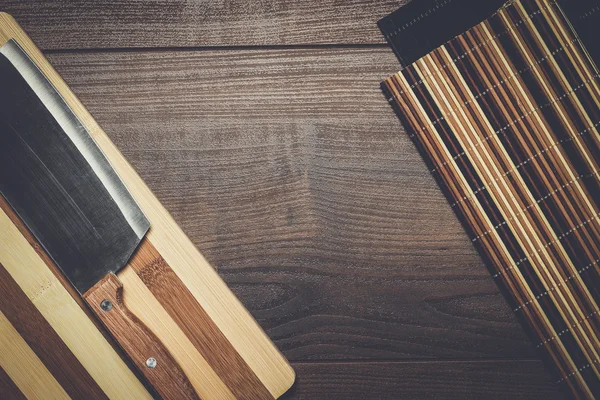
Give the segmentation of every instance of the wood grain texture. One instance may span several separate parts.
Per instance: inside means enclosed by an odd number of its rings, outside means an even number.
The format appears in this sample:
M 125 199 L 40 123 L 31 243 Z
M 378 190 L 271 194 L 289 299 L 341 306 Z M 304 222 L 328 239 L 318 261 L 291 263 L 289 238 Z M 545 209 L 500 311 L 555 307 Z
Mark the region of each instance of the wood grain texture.
M 128 289 L 123 292 L 125 305 L 148 327 L 150 327 L 155 334 L 160 337 L 162 342 L 185 372 L 196 391 L 203 400 L 213 398 L 226 400 L 235 399 L 232 393 L 215 372 L 212 367 L 162 306 L 131 267 L 120 271 L 119 278 Z
M 155 328 L 154 333 L 159 334 L 168 350 L 187 373 L 190 380 L 198 394 L 203 398 L 234 399 L 233 395 L 214 372 L 211 367 L 197 351 L 179 328 L 132 270 L 128 268 L 119 275 L 128 289 L 124 294 L 124 304 L 148 326 Z M 48 342 L 53 336 L 53 329 L 39 321 L 39 313 L 29 300 L 20 298 L 12 292 L 20 290 L 16 283 L 3 292 L 8 293 L 0 301 L 0 311 L 8 312 L 20 329 L 19 333 L 35 350 L 39 354 L 63 387 L 68 390 L 70 382 L 63 383 L 70 378 L 87 391 L 93 390 L 93 385 L 86 381 L 87 370 L 76 361 L 69 359 L 70 350 L 64 348 L 60 338 L 51 343 Z M 20 233 L 51 270 L 57 269 L 55 265 L 48 259 L 47 255 L 0 196 L 0 206 Z M 5 277 L 0 284 L 5 289 L 11 279 Z M 26 328 L 35 323 L 37 329 L 22 329 L 24 324 Z M 52 355 L 56 360 L 43 359 L 46 354 Z M 89 393 L 73 398 L 90 398 Z M 140 370 L 131 363 L 130 367 L 135 372 Z M 58 360 L 61 364 L 59 368 L 53 368 Z M 97 319 L 90 310 L 90 318 Z M 116 342 L 114 344 L 115 349 L 120 347 Z M 75 299 L 79 300 L 82 298 L 77 294 Z M 0 384 L 0 394 L 4 388 Z M 93 398 L 101 398 L 100 394 Z M 62 308 L 58 303 L 57 309 Z M 132 279 L 131 274 L 137 278 Z
M 109 274 L 86 292 L 83 296 L 91 308 L 110 331 L 117 341 L 163 399 L 200 399 L 182 369 L 158 337 L 133 314 L 127 308 L 123 300 L 123 283 L 113 274 Z M 151 367 L 145 364 L 151 359 L 155 359 L 156 367 Z M 103 309 L 102 304 L 107 301 L 111 304 L 109 309 Z M 144 251 L 143 244 L 137 251 Z
M 298 374 L 298 381 L 294 388 L 281 399 L 288 400 L 293 399 L 328 400 L 333 399 L 360 400 L 368 398 L 382 400 L 400 399 L 412 400 L 442 399 L 449 400 L 501 400 L 506 399 L 539 400 L 559 400 L 568 398 L 554 387 L 541 362 L 528 360 L 484 362 L 448 361 L 439 360 L 434 362 L 390 362 L 370 363 L 366 362 L 328 363 L 295 363 L 294 367 Z
M 345 43 L 363 44 L 370 43 L 384 44 L 376 25 L 377 20 L 400 6 L 404 0 L 367 1 L 363 0 L 340 1 L 328 0 L 309 2 L 298 0 L 279 0 L 257 1 L 234 0 L 225 2 L 184 0 L 140 0 L 124 2 L 116 2 L 108 0 L 92 1 L 79 0 L 73 1 L 38 0 L 34 1 L 3 0 L 0 4 L 0 10 L 12 14 L 41 49 L 70 49 L 93 48 L 231 46 L 328 44 Z
M 0 393 L 5 400 L 25 400 L 27 399 L 4 370 L 0 366 Z
M 378 84 L 396 64 L 393 54 L 380 49 L 308 50 L 53 54 L 49 58 L 182 227 L 290 359 L 359 359 L 444 357 L 481 358 L 532 357 L 535 353 L 422 161 L 381 94 Z
M 0 364 L 7 374 L 25 396 L 26 398 L 34 400 L 39 399 L 50 398 L 60 400 L 66 400 L 70 398 L 52 374 L 29 346 L 2 312 L 0 310 Z

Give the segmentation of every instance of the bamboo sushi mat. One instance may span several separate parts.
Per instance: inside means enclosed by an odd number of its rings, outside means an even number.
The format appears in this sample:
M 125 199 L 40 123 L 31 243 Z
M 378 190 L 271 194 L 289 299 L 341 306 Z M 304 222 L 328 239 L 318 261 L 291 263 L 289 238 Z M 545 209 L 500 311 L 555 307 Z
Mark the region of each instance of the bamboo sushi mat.
M 578 31 L 573 27 L 598 11 L 593 7 L 573 17 L 581 21 L 571 21 L 566 11 L 555 0 L 520 0 L 506 3 L 488 18 L 426 54 L 383 82 L 382 87 L 416 143 L 476 246 L 486 260 L 499 284 L 553 367 L 558 382 L 567 386 L 576 398 L 593 398 L 600 393 L 600 300 L 598 290 L 600 279 L 600 91 L 599 72 L 582 41 L 594 26 L 587 24 L 586 30 Z M 403 29 L 398 24 L 386 35 L 391 43 L 408 43 L 392 37 Z

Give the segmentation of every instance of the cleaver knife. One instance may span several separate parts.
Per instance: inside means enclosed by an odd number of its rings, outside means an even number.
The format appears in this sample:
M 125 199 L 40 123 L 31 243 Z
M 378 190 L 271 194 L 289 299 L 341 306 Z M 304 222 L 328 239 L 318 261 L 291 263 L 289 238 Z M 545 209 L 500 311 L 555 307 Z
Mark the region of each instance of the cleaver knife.
M 283 393 L 293 382 L 293 371 L 269 341 L 260 338 L 252 352 L 239 350 L 244 341 L 236 336 L 265 334 L 253 327 L 248 328 L 247 311 L 240 310 L 241 333 L 230 326 L 222 330 L 224 321 L 234 321 L 235 317 L 212 316 L 204 309 L 201 296 L 187 286 L 196 276 L 185 281 L 169 264 L 148 238 L 154 227 L 90 133 L 89 126 L 68 103 L 64 97 L 23 47 L 12 37 L 0 47 L 0 193 L 65 276 L 159 394 L 166 399 L 225 398 L 273 399 Z M 144 322 L 128 309 L 127 303 L 152 306 L 158 298 L 158 306 L 177 326 L 168 330 L 156 316 L 147 316 Z M 180 342 L 191 343 L 207 363 L 207 371 L 184 360 L 190 355 L 182 354 Z M 219 296 L 233 296 L 229 291 L 205 299 L 218 299 L 214 309 L 235 313 L 231 308 L 242 307 L 236 301 Z M 132 270 L 146 287 L 129 288 L 119 277 Z M 182 250 L 179 274 L 194 276 L 188 253 Z M 221 389 L 207 395 L 206 383 L 193 374 L 204 374 L 219 382 L 213 383 Z M 171 260 L 177 260 L 177 251 L 170 250 Z M 211 290 L 223 290 L 217 281 Z M 146 321 L 155 321 L 157 326 L 148 325 Z M 29 45 L 27 37 L 19 41 Z M 149 293 L 153 295 L 152 299 L 143 298 Z M 174 229 L 174 236 L 182 234 Z
M 151 332 L 123 308 L 119 297 L 122 286 L 115 274 L 125 266 L 142 241 L 151 225 L 90 135 L 62 98 L 18 44 L 12 39 L 0 48 L 0 192 L 16 213 L 70 282 L 102 319 L 109 322 L 107 326 L 126 350 L 137 366 L 143 361 L 157 365 L 143 370 L 150 382 L 161 380 L 177 382 L 178 396 L 194 398 L 191 388 L 178 365 Z

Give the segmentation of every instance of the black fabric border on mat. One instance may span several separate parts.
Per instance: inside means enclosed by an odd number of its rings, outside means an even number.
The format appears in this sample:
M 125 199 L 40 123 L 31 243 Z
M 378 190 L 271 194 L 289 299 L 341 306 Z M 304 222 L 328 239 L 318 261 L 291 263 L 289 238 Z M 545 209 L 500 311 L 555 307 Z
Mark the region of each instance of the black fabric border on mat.
M 405 5 L 382 19 L 378 23 L 379 28 L 399 60 L 402 66 L 409 65 L 430 52 L 488 18 L 509 1 L 505 0 L 412 0 L 409 4 Z M 600 24 L 600 0 L 557 0 L 598 67 L 600 63 L 600 41 L 597 36 Z
M 495 12 L 504 4 L 507 0 L 414 0 L 379 21 L 378 25 L 381 31 L 403 66 L 407 66 L 457 36 L 484 20 Z

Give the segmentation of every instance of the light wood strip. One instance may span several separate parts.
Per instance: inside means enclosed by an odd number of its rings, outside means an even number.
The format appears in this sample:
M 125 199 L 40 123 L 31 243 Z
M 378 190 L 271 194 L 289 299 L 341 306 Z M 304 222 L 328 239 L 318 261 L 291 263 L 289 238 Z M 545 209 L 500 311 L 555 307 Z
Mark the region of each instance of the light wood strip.
M 468 188 L 469 186 L 452 156 L 450 154 L 447 147 L 434 143 L 429 143 L 429 149 L 433 152 L 441 149 L 444 154 L 444 161 L 436 159 L 436 165 L 443 165 L 444 168 L 448 167 L 452 167 L 452 175 L 461 181 L 462 186 Z M 515 295 L 519 295 L 521 290 L 525 290 L 524 298 L 531 299 L 535 297 L 526 283 L 522 275 L 517 273 L 518 281 L 516 282 L 507 281 L 507 283 Z M 494 259 L 495 262 L 501 265 L 505 263 L 511 266 L 515 264 L 500 237 L 498 236 L 496 231 L 492 228 L 491 232 L 499 246 L 499 256 L 504 259 Z M 474 211 L 482 216 L 485 226 L 493 228 L 493 225 L 483 210 L 478 202 L 474 201 L 475 209 Z M 435 126 L 426 117 L 422 124 L 428 125 L 430 132 L 437 141 L 437 143 L 443 143 Z M 545 334 L 556 335 L 557 333 L 547 319 L 543 331 L 536 327 L 541 337 Z M 411 93 L 410 86 L 401 74 L 398 78 L 407 96 Z M 411 104 L 419 109 L 421 115 L 426 115 L 426 113 L 416 98 L 412 97 Z M 528 315 L 531 310 L 529 308 L 525 311 Z M 543 316 L 543 312 L 538 309 L 539 313 Z M 571 368 L 575 368 L 575 364 L 571 364 Z M 460 193 L 455 198 L 461 198 Z M 420 122 L 414 126 L 421 126 Z M 468 216 L 469 210 L 465 210 Z M 472 214 L 474 219 L 478 217 Z M 444 179 L 449 179 L 445 175 Z M 523 297 L 518 297 L 523 301 Z M 412 114 L 409 118 L 413 118 Z M 532 314 L 531 318 L 535 318 Z M 539 306 L 534 303 L 534 306 Z
M 600 107 L 600 83 L 594 77 L 598 72 L 595 68 L 593 62 L 583 53 L 584 47 L 581 52 L 578 48 L 573 48 L 569 47 L 566 52 L 573 63 L 574 68 L 580 76 L 585 78 L 591 81 L 590 85 L 590 92 L 595 102 L 596 106 Z M 560 35 L 563 41 L 570 41 L 573 37 L 573 32 L 568 28 L 566 24 L 560 21 L 564 21 L 564 16 L 559 9 L 553 8 L 543 8 L 542 12 L 545 16 L 547 21 L 555 32 Z M 600 135 L 597 129 L 592 129 L 596 133 L 595 137 L 597 141 L 600 140 Z M 559 68 L 558 71 L 564 81 L 564 74 Z M 540 43 L 544 43 L 543 38 L 539 37 Z
M 485 169 L 486 162 L 489 161 L 488 165 L 495 169 L 499 164 L 514 167 L 506 150 L 499 140 L 497 136 L 493 135 L 494 129 L 473 97 L 470 98 L 474 105 L 471 113 L 463 112 L 462 115 L 465 121 L 469 121 L 469 130 L 462 127 L 453 130 L 456 132 L 471 132 L 471 138 L 466 140 L 472 140 L 477 141 L 479 132 L 477 132 L 471 123 L 476 119 L 483 123 L 484 130 L 480 133 L 485 136 L 492 136 L 492 140 L 485 142 L 478 141 L 481 146 L 475 146 L 473 141 L 469 143 L 470 148 L 478 149 L 475 151 L 466 153 L 470 157 L 477 157 Z M 524 225 L 519 223 L 518 212 L 523 208 L 523 204 L 517 204 L 517 199 L 512 193 L 521 190 L 529 196 L 527 203 L 535 202 L 535 199 L 525 184 L 522 180 L 517 180 L 518 186 L 514 187 L 510 180 L 502 175 L 502 169 L 496 169 L 491 174 L 488 170 L 486 175 L 480 172 L 480 176 L 485 176 L 488 181 L 490 180 L 494 182 L 494 186 L 501 182 L 505 191 L 501 201 L 496 200 L 497 204 L 503 203 L 510 214 L 505 216 L 505 220 L 512 221 L 508 224 L 514 230 L 524 230 Z M 532 238 L 537 239 L 537 243 L 533 244 L 529 243 L 533 252 L 528 254 L 529 260 L 541 258 L 539 252 L 535 251 L 536 248 L 542 248 L 543 242 L 538 238 L 534 227 L 535 223 L 534 219 L 529 219 L 526 213 L 522 221 L 529 231 L 520 231 L 525 233 L 516 236 L 518 239 L 523 238 Z M 441 77 L 439 83 L 445 85 L 446 91 L 442 96 L 453 98 L 455 107 L 464 101 L 464 99 L 457 100 L 454 96 L 453 91 L 446 82 L 444 76 L 438 69 L 434 75 Z M 464 89 L 468 86 L 452 62 L 450 68 L 446 71 L 454 71 L 460 83 L 458 87 L 462 85 Z M 552 274 L 547 276 L 550 281 L 546 283 L 546 291 L 557 285 Z M 538 206 L 534 212 L 541 217 L 543 226 L 549 227 L 548 221 L 543 216 L 541 211 Z M 564 301 L 566 296 L 573 300 L 572 292 L 566 290 L 559 290 L 562 296 L 560 300 Z M 544 265 L 552 266 L 552 261 L 547 257 L 551 256 L 546 252 L 546 258 L 540 261 L 540 268 Z M 449 54 L 442 47 L 441 54 L 445 56 L 445 62 L 451 61 Z M 530 292 L 529 300 L 535 302 L 535 294 Z M 503 158 L 501 162 L 492 154 L 499 154 L 495 147 L 501 152 L 497 157 Z M 497 52 L 498 50 L 497 43 L 491 44 Z M 570 367 L 575 369 L 576 365 L 572 363 Z M 550 234 L 552 235 L 555 233 L 549 228 Z M 554 268 L 554 272 L 558 274 L 557 268 Z M 493 36 L 487 32 L 490 39 Z M 506 63 L 503 67 L 510 67 Z M 574 311 L 580 311 L 576 307 Z M 471 93 L 467 89 L 466 93 Z M 502 188 L 498 184 L 498 189 Z M 516 274 L 520 271 L 515 270 Z M 458 138 L 463 135 L 457 135 Z M 500 180 L 496 177 L 502 177 Z M 503 210 L 505 207 L 499 207 Z M 555 295 L 552 292 L 550 296 Z M 485 25 L 481 25 L 485 29 Z M 519 175 L 516 179 L 520 179 Z
M 526 223 L 526 229 L 519 225 L 513 208 L 511 208 L 511 202 L 517 201 L 508 188 L 509 183 L 504 180 L 497 181 L 495 177 L 501 175 L 496 162 L 485 163 L 484 158 L 490 158 L 489 149 L 482 154 L 476 153 L 472 154 L 468 153 L 469 158 L 473 161 L 475 168 L 481 168 L 478 172 L 480 176 L 484 176 L 484 182 L 491 182 L 490 187 L 490 191 L 494 188 L 493 195 L 495 202 L 502 205 L 501 210 L 505 215 L 505 220 L 515 219 L 515 223 L 509 223 L 514 229 L 521 230 L 525 233 L 517 238 L 523 240 L 525 245 L 528 245 L 531 250 L 528 257 L 538 258 L 541 256 L 532 250 L 538 246 L 543 245 L 535 235 L 529 235 L 535 231 L 532 225 Z M 446 109 L 445 114 L 447 119 L 450 124 L 456 124 L 453 128 L 453 132 L 460 132 L 466 136 L 458 135 L 457 139 L 466 141 L 471 148 L 477 148 L 472 140 L 477 140 L 474 126 L 468 120 L 467 113 L 461 110 L 461 114 L 459 117 L 449 110 L 453 109 L 449 99 L 453 99 L 455 104 L 461 104 L 456 99 L 445 80 L 443 78 L 438 80 L 431 79 L 432 87 L 428 81 L 426 83 L 430 92 L 436 99 L 438 105 Z M 439 75 L 439 71 L 435 74 L 429 70 L 429 66 L 425 57 L 420 64 L 425 70 L 421 72 L 421 76 L 427 75 L 433 77 Z M 531 242 L 531 238 L 538 239 L 537 245 Z M 532 299 L 535 295 L 529 290 L 529 298 Z M 521 278 L 521 284 L 527 286 L 522 277 Z M 439 85 L 445 85 L 445 92 Z M 472 136 L 467 136 L 469 130 Z M 464 144 L 462 148 L 468 148 Z M 487 143 L 480 147 L 487 146 Z M 514 271 L 518 273 L 518 268 Z
M 592 324 L 588 320 L 588 313 L 599 309 L 577 271 L 578 269 L 566 253 L 564 247 L 546 221 L 545 228 L 555 243 L 552 248 L 559 251 L 559 259 L 545 264 L 547 268 L 552 268 L 559 280 L 561 276 L 561 268 L 566 269 L 564 273 L 575 277 L 572 284 L 576 286 L 565 292 L 572 302 L 574 310 L 579 312 L 579 316 L 572 322 L 576 326 L 578 333 L 577 337 L 588 358 L 591 367 L 598 375 L 598 343 L 592 340 L 597 335 Z M 571 201 L 576 205 L 578 201 L 583 200 L 579 209 L 583 211 L 583 220 L 591 219 L 585 230 L 590 232 L 591 236 L 582 239 L 582 244 L 585 248 L 589 246 L 589 241 L 594 246 L 593 239 L 598 237 L 598 222 L 595 218 L 598 214 L 597 208 L 593 206 L 587 193 L 581 188 L 578 181 L 578 192 Z M 560 116 L 566 129 L 570 130 L 572 135 L 576 134 L 573 125 L 573 116 L 568 115 L 567 111 L 561 102 L 557 102 L 552 105 Z M 534 66 L 533 71 L 549 98 L 559 98 L 559 93 L 543 78 L 540 66 Z M 550 51 L 531 20 L 526 20 L 527 29 L 538 39 L 538 46 L 550 56 Z M 564 91 L 571 89 L 567 82 L 554 57 L 549 57 L 549 62 L 555 74 L 562 79 Z M 525 49 L 524 40 L 512 29 L 513 40 L 519 47 L 522 53 L 528 61 L 532 62 L 530 51 Z M 554 163 L 554 168 L 564 171 L 568 171 L 571 179 L 576 176 L 563 156 Z M 526 103 L 533 105 L 525 93 L 523 81 L 514 86 Z M 581 144 L 577 136 L 575 141 L 579 146 L 586 161 L 590 163 L 591 156 Z M 505 67 L 511 69 L 506 56 L 496 45 L 496 51 L 504 62 Z M 545 2 L 537 2 L 538 6 L 548 12 L 553 13 L 553 7 L 544 7 Z M 594 127 L 585 111 L 580 115 L 590 126 Z M 502 11 L 498 14 L 503 18 L 506 24 L 510 24 L 510 18 Z M 599 253 L 597 246 L 588 253 L 591 257 Z M 523 10 L 522 4 L 516 2 L 514 8 Z M 552 174 L 552 170 L 547 172 L 543 171 L 539 175 Z M 581 105 L 575 96 L 575 101 L 581 110 Z M 591 168 L 595 169 L 596 165 L 591 162 Z M 544 271 L 544 264 L 538 269 Z M 585 307 L 585 302 L 589 303 L 590 307 Z M 542 121 L 538 121 L 541 126 L 545 125 Z M 546 136 L 550 136 L 547 130 Z M 592 318 L 597 319 L 596 314 Z M 492 33 L 487 31 L 488 36 Z M 484 24 L 484 29 L 488 28 Z M 557 287 L 555 282 L 553 287 Z
M 464 90 L 463 94 L 473 106 L 469 115 L 474 115 L 475 119 L 482 123 L 485 130 L 481 134 L 492 139 L 484 143 L 478 135 L 472 136 L 472 139 L 476 141 L 472 147 L 473 151 L 466 151 L 467 157 L 475 156 L 480 157 L 491 157 L 491 154 L 497 152 L 492 148 L 499 148 L 502 156 L 504 165 L 509 165 L 509 170 L 517 169 L 509 156 L 507 150 L 502 144 L 494 133 L 491 123 L 487 118 L 471 92 L 468 90 Z M 442 56 L 442 60 L 451 66 L 446 70 L 461 84 L 457 85 L 463 89 L 468 87 L 467 83 L 452 61 L 452 57 L 443 47 L 440 52 Z M 499 179 L 498 177 L 505 175 L 496 169 L 493 174 L 487 176 L 491 179 L 495 182 L 500 180 L 505 187 L 512 187 L 511 182 L 506 178 Z M 534 197 L 528 189 L 524 182 L 521 179 L 519 182 L 520 188 L 524 189 L 528 196 L 530 202 L 535 202 Z M 521 209 L 522 205 L 515 209 L 511 209 L 512 215 L 505 219 L 514 218 Z M 513 275 L 518 275 L 520 279 L 520 284 L 526 285 L 523 275 L 516 269 Z M 528 301 L 533 301 L 535 298 L 536 294 L 530 291 L 528 294 Z M 511 201 L 516 201 L 511 189 L 507 193 Z M 543 317 L 543 313 L 534 301 L 534 306 Z M 435 73 L 443 78 L 443 76 L 438 69 Z M 537 214 L 542 215 L 542 211 L 538 209 Z M 496 43 L 490 45 L 497 49 Z M 483 77 L 485 70 L 481 70 Z M 499 78 L 506 79 L 506 75 Z M 503 111 L 508 114 L 508 109 Z M 485 181 L 484 186 L 489 186 Z M 488 39 L 493 38 L 489 34 Z M 492 82 L 487 82 L 491 86 Z M 449 89 L 448 84 L 445 89 Z M 548 222 L 544 220 L 547 226 Z M 504 65 L 503 68 L 509 67 Z M 550 329 L 550 333 L 554 332 Z M 547 319 L 544 320 L 548 323 Z
M 593 170 L 597 170 L 598 166 L 578 135 L 570 120 L 564 107 L 560 101 L 552 105 L 557 109 L 564 122 L 564 127 L 569 130 L 580 150 L 585 160 Z M 532 32 L 536 35 L 539 45 L 546 53 L 555 73 L 561 78 L 563 93 L 572 90 L 564 74 L 558 65 L 554 57 L 551 56 L 552 52 L 545 43 L 530 19 L 526 23 Z M 538 81 L 545 89 L 548 98 L 553 99 L 560 97 L 560 92 L 548 82 L 542 75 L 541 66 L 535 65 L 532 70 L 534 71 Z M 598 131 L 593 123 L 583 108 L 576 96 L 571 96 L 576 105 L 582 112 L 580 114 L 587 124 L 588 128 L 598 136 Z M 527 58 L 530 63 L 534 63 L 533 58 L 525 48 L 524 40 L 513 30 L 511 30 L 512 37 L 521 50 L 522 55 Z M 582 195 L 581 198 L 589 211 L 593 215 L 597 214 L 598 210 L 590 201 L 587 195 L 583 190 L 579 182 L 576 182 L 576 186 Z M 569 173 L 570 178 L 574 179 L 575 175 L 571 169 L 567 164 L 564 157 L 561 157 L 561 163 Z M 544 11 L 554 15 L 553 9 L 544 7 L 542 2 L 540 9 L 544 8 Z M 508 25 L 510 22 L 504 11 L 499 13 Z M 519 3 L 515 3 L 515 6 L 525 12 L 524 8 Z M 592 88 L 596 86 L 596 80 L 592 79 L 590 85 Z M 600 225 L 599 221 L 593 221 L 591 225 Z M 497 53 L 502 54 L 497 45 L 496 47 Z M 528 101 L 529 106 L 533 106 L 532 102 Z M 572 36 L 567 39 L 571 41 Z M 521 83 L 521 88 L 525 85 Z M 538 122 L 542 125 L 542 120 Z M 506 56 L 502 57 L 506 60 Z
M 516 175 L 517 185 L 513 186 L 507 176 L 501 179 L 506 186 L 511 188 L 508 193 L 520 192 L 529 196 L 527 203 L 534 204 L 532 211 L 523 215 L 524 219 L 528 224 L 529 232 L 516 236 L 519 238 L 523 237 L 537 240 L 530 249 L 529 258 L 533 257 L 538 263 L 536 268 L 543 272 L 546 291 L 557 286 L 560 281 L 560 272 L 554 265 L 554 260 L 551 252 L 544 249 L 544 239 L 539 235 L 534 226 L 541 227 L 554 242 L 558 242 L 557 236 L 550 227 L 539 206 L 535 204 L 535 199 L 532 194 L 519 175 Z M 490 60 L 501 60 L 499 69 L 503 68 L 511 70 L 510 64 L 500 51 L 497 44 L 493 42 L 494 55 L 490 56 Z M 527 98 L 523 98 L 523 91 L 520 83 L 516 83 L 508 88 L 519 99 L 524 103 L 534 108 Z M 569 300 L 571 304 L 575 304 L 573 293 L 565 288 L 559 287 L 558 292 L 561 301 Z M 523 209 L 524 205 L 520 204 L 512 209 L 512 214 L 506 218 L 518 222 L 519 211 Z M 494 135 L 492 141 L 502 150 L 505 162 L 510 163 L 510 158 L 496 136 Z M 566 309 L 572 322 L 577 324 L 578 318 L 573 313 L 582 311 L 576 307 Z M 493 37 L 486 25 L 482 23 L 481 27 L 487 38 Z M 496 171 L 494 175 L 488 176 L 488 179 L 497 179 L 493 176 L 504 176 L 501 172 Z M 536 113 L 537 123 L 543 128 L 544 124 Z M 524 133 L 527 128 L 520 122 L 519 127 Z M 571 260 L 564 256 L 563 260 L 572 266 Z M 486 135 L 494 132 L 487 121 L 489 131 Z M 514 108 L 512 114 L 515 119 L 518 111 Z M 556 243 L 553 247 L 559 247 L 564 252 L 560 243 Z M 486 119 L 480 109 L 479 111 L 480 118 Z M 544 265 L 549 266 L 547 274 Z M 544 179 L 545 175 L 543 172 L 540 176 Z M 508 96 L 507 92 L 502 95 Z M 549 295 L 554 296 L 555 292 Z M 542 252 L 537 250 L 542 248 Z
M 403 98 L 410 102 L 411 106 L 418 111 L 414 113 L 407 113 L 406 117 L 410 120 L 423 115 L 425 120 L 417 122 L 412 121 L 413 126 L 420 128 L 428 125 L 434 137 L 431 143 L 426 135 L 420 135 L 419 139 L 427 145 L 427 150 L 434 160 L 436 165 L 443 171 L 448 171 L 440 176 L 446 183 L 448 189 L 455 190 L 451 183 L 452 178 L 465 179 L 456 164 L 456 159 L 450 154 L 445 146 L 441 145 L 443 141 L 436 131 L 440 129 L 440 125 L 433 125 L 416 98 L 408 95 L 411 94 L 410 86 L 405 80 L 403 74 L 397 74 L 386 82 L 391 92 L 395 94 L 395 98 L 400 99 L 400 93 L 408 94 Z M 511 272 L 520 268 L 518 263 L 510 259 L 510 255 L 498 237 L 494 241 L 490 241 L 488 257 L 489 255 L 496 266 L 506 265 L 506 270 Z M 520 274 L 506 274 L 500 275 L 514 296 L 520 296 L 518 302 L 523 305 L 522 289 L 526 291 L 526 298 L 533 300 L 534 296 Z M 471 227 L 477 230 L 477 214 L 472 214 L 468 205 L 472 203 L 480 207 L 474 196 L 469 202 L 461 205 L 466 216 L 472 223 Z M 558 337 L 557 332 L 553 330 L 552 325 L 547 321 L 543 330 L 537 325 L 532 326 L 539 337 Z M 543 312 L 536 314 L 531 313 L 534 307 L 526 307 L 524 312 L 530 320 L 537 320 L 540 314 L 546 320 Z M 499 258 L 495 250 L 496 242 L 505 252 L 505 261 Z M 487 226 L 493 228 L 484 211 L 475 209 L 474 211 L 479 211 Z M 481 240 L 487 243 L 489 239 L 496 235 L 496 229 L 491 229 L 491 235 L 483 236 Z M 447 152 L 446 158 L 438 159 L 436 154 L 439 148 Z M 463 192 L 453 192 L 454 199 L 460 199 L 464 196 Z M 514 282 L 510 279 L 512 275 L 520 276 L 520 282 Z M 562 370 L 566 373 L 576 366 L 572 362 L 570 367 Z M 547 345 L 551 347 L 560 341 L 552 341 Z M 562 368 L 560 359 L 556 358 L 557 364 Z M 398 90 L 393 85 L 395 81 L 399 86 Z M 466 180 L 463 186 L 469 187 Z M 534 301 L 533 306 L 538 306 Z M 556 353 L 551 353 L 553 357 Z
M 0 365 L 25 396 L 30 400 L 39 399 L 71 399 L 57 381 L 23 339 L 1 311 L 0 312 Z
M 172 235 L 168 236 L 163 233 L 156 237 L 150 233 L 149 238 L 181 280 L 187 287 L 222 332 L 275 398 L 281 396 L 291 385 L 295 379 L 295 374 L 291 368 L 242 305 L 203 257 L 198 252 L 194 246 L 170 217 L 163 222 L 169 223 L 162 228 L 170 228 Z M 167 212 L 156 202 L 154 210 Z M 176 236 L 180 241 L 175 243 Z
M 541 319 L 547 327 L 552 328 L 549 324 L 548 319 L 537 303 L 537 293 L 530 293 L 529 299 L 525 303 L 521 302 L 519 304 L 531 304 L 538 307 L 538 316 L 534 316 L 535 320 Z M 563 375 L 577 367 L 569 357 L 565 360 L 568 363 L 566 371 L 564 368 L 565 366 L 561 358 L 556 356 L 553 352 L 551 355 Z M 545 135 L 541 132 L 546 126 L 545 122 L 535 112 L 534 117 L 536 120 L 532 126 L 536 129 L 535 127 L 539 126 L 539 130 L 536 131 L 538 135 Z M 511 111 L 504 109 L 501 111 L 515 119 L 519 117 L 519 111 L 513 107 Z M 497 104 L 501 103 L 500 96 L 509 97 L 509 95 L 504 88 L 499 90 L 499 95 L 494 94 Z M 560 340 L 553 341 L 562 354 L 567 354 L 566 350 L 563 344 Z M 496 63 L 496 67 L 498 71 L 502 71 L 506 70 L 511 71 L 511 66 L 506 62 L 500 66 Z M 559 337 L 553 329 L 547 329 L 545 333 L 540 337 Z M 545 289 L 546 293 L 550 290 L 556 288 L 556 283 L 554 282 L 550 284 L 546 283 Z M 488 64 L 484 69 L 479 68 L 480 75 L 485 76 L 487 71 L 488 71 L 492 68 Z M 487 30 L 487 26 L 482 23 L 482 29 L 485 30 L 486 36 L 483 37 L 487 39 L 492 37 Z M 540 179 L 544 180 L 546 175 L 546 170 L 540 170 Z M 519 122 L 519 126 L 524 132 L 528 128 L 521 122 Z M 497 79 L 507 79 L 506 75 L 501 72 Z M 525 191 L 530 194 L 526 186 L 521 181 L 521 191 L 524 187 Z M 533 107 L 526 99 L 522 101 L 533 109 Z M 518 270 L 513 271 L 508 275 L 519 274 Z M 496 52 L 500 53 L 498 46 L 494 44 L 495 50 Z M 543 218 L 538 206 L 537 214 Z M 516 92 L 509 87 L 507 90 L 511 90 L 513 95 Z M 501 56 L 502 60 L 506 61 L 506 57 Z M 487 85 L 492 86 L 491 82 L 487 81 Z M 494 57 L 490 57 L 491 61 L 495 61 Z M 581 385 L 585 386 L 585 382 L 581 381 Z M 480 117 L 482 114 L 481 110 L 479 110 Z M 546 226 L 549 224 L 544 219 Z M 523 284 L 527 285 L 527 283 L 523 280 Z M 515 87 L 520 84 L 515 83 Z M 567 290 L 567 295 L 571 294 Z M 474 102 L 475 106 L 478 103 Z
M 0 262 L 5 268 L 83 366 L 102 389 L 107 396 L 112 399 L 126 398 L 139 399 L 151 398 L 145 388 L 121 359 L 87 316 L 51 272 L 4 212 L 0 209 Z

